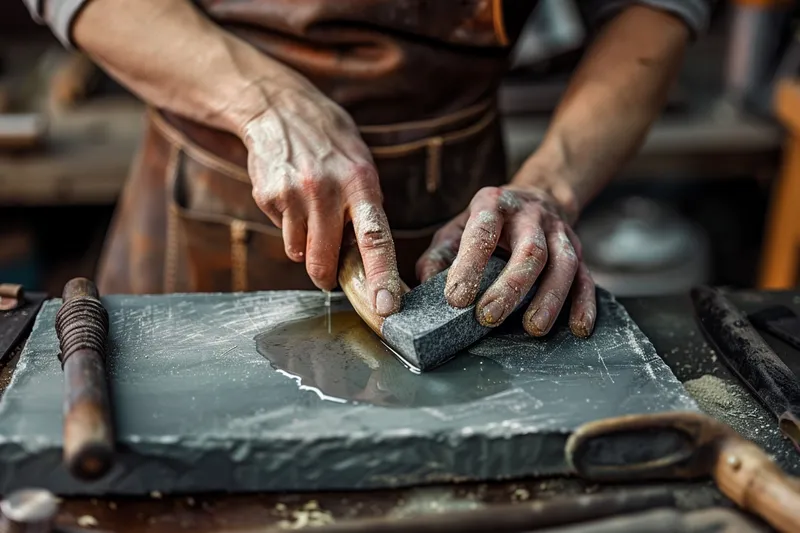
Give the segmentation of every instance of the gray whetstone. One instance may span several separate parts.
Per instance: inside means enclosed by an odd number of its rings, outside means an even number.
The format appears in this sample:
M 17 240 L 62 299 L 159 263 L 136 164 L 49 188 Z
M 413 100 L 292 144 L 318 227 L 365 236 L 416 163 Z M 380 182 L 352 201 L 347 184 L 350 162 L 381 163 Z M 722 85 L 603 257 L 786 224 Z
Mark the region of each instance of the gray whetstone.
M 405 295 L 401 312 L 386 318 L 380 331 L 386 342 L 412 366 L 421 370 L 431 369 L 445 362 L 459 351 L 469 346 L 491 332 L 492 328 L 482 326 L 475 317 L 475 304 L 462 308 L 455 308 L 449 305 L 445 298 L 447 270 L 436 275 L 425 283 L 418 286 Z M 507 262 L 492 255 L 487 265 L 480 283 L 475 301 L 478 302 L 480 296 L 499 275 Z M 524 297 L 519 305 L 531 299 Z
M 412 408 L 343 404 L 325 401 L 273 369 L 256 350 L 254 336 L 280 323 L 323 313 L 325 295 L 315 292 L 265 292 L 261 293 L 136 296 L 111 296 L 102 298 L 110 316 L 109 377 L 120 451 L 119 462 L 106 479 L 85 485 L 70 477 L 61 465 L 62 373 L 57 358 L 58 345 L 53 324 L 60 300 L 49 301 L 43 306 L 7 391 L 0 402 L 0 493 L 32 485 L 63 494 L 146 494 L 152 492 L 360 489 L 400 486 L 440 481 L 558 474 L 568 472 L 562 450 L 569 432 L 583 422 L 621 414 L 697 409 L 695 404 L 627 314 L 608 294 L 600 291 L 598 324 L 591 340 L 575 339 L 563 326 L 546 342 L 525 336 L 517 321 L 470 347 L 469 352 L 495 360 L 511 376 L 504 391 L 479 400 L 446 406 Z

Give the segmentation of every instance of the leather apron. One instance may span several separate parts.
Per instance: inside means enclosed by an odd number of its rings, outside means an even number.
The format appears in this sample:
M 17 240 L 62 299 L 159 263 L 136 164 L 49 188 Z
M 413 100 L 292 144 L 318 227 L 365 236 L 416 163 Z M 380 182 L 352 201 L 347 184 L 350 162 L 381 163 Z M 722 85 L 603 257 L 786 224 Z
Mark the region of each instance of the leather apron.
M 463 210 L 480 187 L 501 185 L 507 178 L 495 98 L 499 82 L 507 68 L 509 51 L 536 1 L 491 0 L 199 0 L 199 6 L 214 21 L 272 57 L 297 70 L 351 114 L 374 157 L 385 199 L 384 206 L 394 235 L 401 277 L 412 286 L 416 282 L 414 263 L 429 244 L 435 230 Z M 314 288 L 302 264 L 291 262 L 285 255 L 281 233 L 258 208 L 252 198 L 245 147 L 237 137 L 153 108 L 148 113 L 144 139 L 114 215 L 99 267 L 98 283 L 102 293 L 207 292 Z

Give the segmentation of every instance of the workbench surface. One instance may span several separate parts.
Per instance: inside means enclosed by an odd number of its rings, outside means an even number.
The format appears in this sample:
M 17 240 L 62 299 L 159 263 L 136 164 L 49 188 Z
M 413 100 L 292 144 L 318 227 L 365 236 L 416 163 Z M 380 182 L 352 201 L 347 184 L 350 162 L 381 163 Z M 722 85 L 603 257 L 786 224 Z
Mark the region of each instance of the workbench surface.
M 262 527 L 283 522 L 283 526 L 311 523 L 320 524 L 343 518 L 375 516 L 402 516 L 422 512 L 477 508 L 495 503 L 521 501 L 558 495 L 619 489 L 587 484 L 575 479 L 555 478 L 503 483 L 439 486 L 361 493 L 232 495 L 195 495 L 170 498 L 155 494 L 148 499 L 72 499 L 64 501 L 59 523 L 93 525 L 101 530 L 156 533 L 180 531 L 207 532 Z M 800 476 L 800 456 L 778 432 L 777 423 L 726 369 L 704 339 L 694 320 L 690 300 L 687 296 L 623 299 L 625 307 L 667 363 L 705 411 L 731 425 L 746 437 L 758 442 L 789 473 Z M 673 485 L 681 508 L 690 509 L 729 504 L 707 480 Z M 777 304 L 784 304 L 800 312 L 800 292 L 736 292 L 731 299 L 746 312 Z M 800 355 L 777 339 L 763 335 L 796 374 L 800 374 Z M 4 371 L 5 379 L 0 379 L 0 388 L 5 386 L 9 372 L 13 371 L 13 360 Z

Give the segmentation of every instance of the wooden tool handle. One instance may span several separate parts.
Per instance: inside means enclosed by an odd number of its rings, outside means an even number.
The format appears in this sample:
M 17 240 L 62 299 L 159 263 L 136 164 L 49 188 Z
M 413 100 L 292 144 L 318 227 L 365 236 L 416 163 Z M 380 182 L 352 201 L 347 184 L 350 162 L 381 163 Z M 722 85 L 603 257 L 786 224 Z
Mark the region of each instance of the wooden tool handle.
M 24 295 L 24 291 L 23 286 L 18 284 L 0 283 L 0 297 L 5 297 L 17 299 L 21 299 Z
M 690 479 L 711 475 L 722 492 L 741 508 L 760 516 L 778 530 L 786 533 L 800 531 L 800 481 L 787 475 L 755 444 L 746 440 L 728 426 L 703 414 L 692 412 L 674 412 L 646 415 L 631 415 L 590 422 L 580 427 L 569 437 L 565 451 L 568 460 L 577 473 L 586 479 L 612 482 L 673 479 Z
M 800 531 L 800 481 L 787 475 L 756 445 L 738 436 L 731 435 L 719 444 L 719 451 L 712 469 L 712 474 L 720 490 L 741 508 L 758 515 L 779 531 L 787 533 Z
M 84 278 L 76 278 L 66 284 L 63 294 L 64 302 L 56 317 L 56 328 L 61 347 L 60 356 L 65 376 L 64 427 L 63 459 L 66 467 L 76 477 L 86 480 L 93 480 L 101 477 L 110 469 L 113 460 L 114 446 L 108 389 L 105 374 L 105 347 L 108 328 L 108 316 L 100 301 L 95 284 Z
M 376 314 L 374 307 L 374 296 L 367 286 L 364 265 L 351 228 L 345 233 L 340 254 L 340 262 L 338 276 L 338 280 L 340 287 L 357 313 L 376 334 L 382 337 L 381 330 L 384 318 Z M 410 290 L 408 286 L 401 281 L 401 289 L 404 294 Z

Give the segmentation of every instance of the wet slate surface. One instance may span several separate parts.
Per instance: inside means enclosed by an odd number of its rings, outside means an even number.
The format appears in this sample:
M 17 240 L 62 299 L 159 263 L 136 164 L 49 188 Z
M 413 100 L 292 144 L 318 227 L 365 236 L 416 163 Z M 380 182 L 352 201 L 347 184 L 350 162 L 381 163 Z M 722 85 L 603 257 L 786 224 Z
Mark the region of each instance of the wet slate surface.
M 275 324 L 323 313 L 324 295 L 312 292 L 274 292 L 270 293 L 104 297 L 111 319 L 109 369 L 120 450 L 119 463 L 106 479 L 89 485 L 72 480 L 60 465 L 62 379 L 53 324 L 59 301 L 45 303 L 0 406 L 0 492 L 35 483 L 62 494 L 133 494 L 214 491 L 361 489 L 472 479 L 480 480 L 566 473 L 562 446 L 571 429 L 588 420 L 623 414 L 697 408 L 674 376 L 621 306 L 606 294 L 601 294 L 598 326 L 591 340 L 574 339 L 563 325 L 546 342 L 526 337 L 515 321 L 472 347 L 470 353 L 496 361 L 512 377 L 506 390 L 478 401 L 433 407 L 399 408 L 326 402 L 276 371 L 256 351 L 254 337 Z

